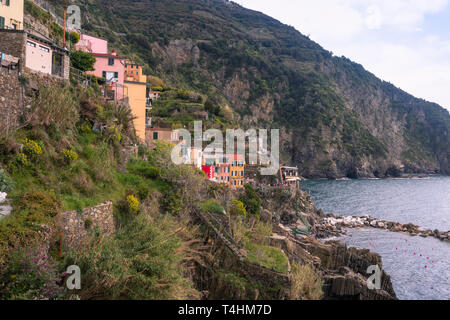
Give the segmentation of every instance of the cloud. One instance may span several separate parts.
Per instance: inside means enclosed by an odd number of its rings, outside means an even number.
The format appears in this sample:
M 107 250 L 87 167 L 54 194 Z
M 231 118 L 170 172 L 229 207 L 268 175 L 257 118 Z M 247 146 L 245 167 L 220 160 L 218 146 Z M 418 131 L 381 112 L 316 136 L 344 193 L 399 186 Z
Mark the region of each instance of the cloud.
M 433 15 L 449 11 L 450 0 L 296 0 L 241 0 L 244 6 L 263 12 L 285 23 L 293 26 L 304 34 L 308 35 L 326 49 L 332 51 L 337 55 L 343 55 L 361 64 L 374 74 L 416 96 L 439 103 L 450 110 L 450 39 L 450 35 L 444 31 L 450 26 L 444 22 L 440 30 L 428 30 L 426 21 L 433 19 Z
M 367 28 L 372 29 L 380 29 L 382 24 L 382 15 L 380 10 L 378 6 L 374 5 L 368 7 L 366 11 L 367 15 L 366 20 L 366 24 Z

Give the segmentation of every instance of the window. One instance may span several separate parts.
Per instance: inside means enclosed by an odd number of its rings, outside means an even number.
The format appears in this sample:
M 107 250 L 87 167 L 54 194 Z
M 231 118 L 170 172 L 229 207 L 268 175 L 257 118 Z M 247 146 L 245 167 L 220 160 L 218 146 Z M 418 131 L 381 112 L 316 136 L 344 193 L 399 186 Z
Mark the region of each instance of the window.
M 114 58 L 110 58 L 112 57 L 108 58 L 108 65 L 112 65 L 110 66 L 114 65 Z
M 105 78 L 106 78 L 106 71 L 103 71 L 102 73 L 102 77 Z
M 114 72 L 114 78 L 118 79 L 118 72 Z
M 16 24 L 12 24 L 12 27 L 15 31 L 17 29 L 17 25 Z
M 31 46 L 32 47 L 36 47 L 36 44 L 30 41 L 27 41 L 27 45 Z
M 6 6 L 10 6 L 10 0 L 6 0 Z
M 0 16 L 0 29 L 4 29 L 5 27 L 5 18 Z
M 49 48 L 43 46 L 39 46 L 40 50 L 41 50 L 45 52 L 50 52 Z
M 158 140 L 158 132 L 153 132 L 153 140 Z

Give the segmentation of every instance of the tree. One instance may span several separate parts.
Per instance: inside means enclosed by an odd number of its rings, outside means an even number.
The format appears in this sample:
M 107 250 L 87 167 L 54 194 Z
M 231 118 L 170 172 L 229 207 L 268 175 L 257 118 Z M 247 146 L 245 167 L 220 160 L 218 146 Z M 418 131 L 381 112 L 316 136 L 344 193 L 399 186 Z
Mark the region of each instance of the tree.
M 73 67 L 83 71 L 93 71 L 94 69 L 93 67 L 96 61 L 96 59 L 91 53 L 80 51 L 73 51 L 70 56 L 71 62 L 71 64 Z
M 204 105 L 205 110 L 212 114 L 217 115 L 219 115 L 221 110 L 220 106 L 215 105 L 213 101 L 211 99 L 207 99 Z
M 80 39 L 80 36 L 77 31 L 76 33 L 75 31 L 73 32 L 71 32 L 69 36 L 70 41 L 72 44 L 76 44 L 78 43 Z
M 261 208 L 261 199 L 254 189 L 251 185 L 245 185 L 245 193 L 241 195 L 239 199 L 245 206 L 245 208 L 249 214 L 259 217 L 260 212 Z

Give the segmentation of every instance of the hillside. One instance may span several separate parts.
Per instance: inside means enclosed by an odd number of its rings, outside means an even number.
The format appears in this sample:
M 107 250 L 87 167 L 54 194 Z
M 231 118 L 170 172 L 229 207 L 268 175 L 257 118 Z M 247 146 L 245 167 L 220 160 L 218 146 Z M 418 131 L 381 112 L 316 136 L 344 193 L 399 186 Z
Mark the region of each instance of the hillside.
M 414 97 L 388 83 L 381 81 L 361 66 L 343 57 L 337 57 L 294 29 L 260 13 L 246 9 L 232 2 L 213 0 L 179 0 L 175 1 L 157 0 L 123 1 L 90 0 L 79 1 L 83 14 L 83 28 L 85 32 L 104 37 L 121 52 L 146 66 L 146 71 L 159 76 L 171 84 L 193 89 L 209 96 L 222 106 L 230 106 L 235 111 L 239 123 L 245 127 L 282 128 L 283 162 L 298 165 L 306 177 L 383 176 L 401 169 L 407 172 L 449 172 L 449 137 L 450 117 L 448 111 L 435 104 Z M 63 1 L 53 0 L 53 4 L 60 5 Z
M 204 173 L 189 166 L 176 166 L 170 161 L 172 146 L 158 142 L 151 151 L 144 145 L 137 146 L 130 110 L 124 106 L 106 101 L 95 93 L 94 87 L 84 88 L 73 82 L 58 82 L 40 75 L 27 74 L 20 85 L 29 105 L 14 130 L 0 132 L 0 188 L 12 210 L 0 219 L 0 299 L 27 300 L 170 299 L 241 299 L 250 300 L 361 299 L 396 299 L 389 276 L 383 272 L 383 289 L 374 291 L 367 289 L 364 273 L 369 265 L 382 265 L 380 256 L 365 250 L 350 249 L 337 241 L 322 243 L 314 238 L 325 234 L 323 228 L 317 223 L 324 215 L 315 208 L 310 195 L 296 188 L 254 188 L 248 184 L 240 191 L 208 181 Z M 67 268 L 74 265 L 79 267 L 83 277 L 83 284 L 79 291 L 66 288 Z M 18 71 L 15 81 L 19 82 Z

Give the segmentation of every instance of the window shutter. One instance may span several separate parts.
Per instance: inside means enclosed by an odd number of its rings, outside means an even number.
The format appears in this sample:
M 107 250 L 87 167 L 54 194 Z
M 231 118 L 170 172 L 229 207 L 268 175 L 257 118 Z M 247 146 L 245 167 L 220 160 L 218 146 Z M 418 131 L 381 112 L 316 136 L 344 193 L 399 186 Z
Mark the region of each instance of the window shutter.
M 5 18 L 0 16 L 0 29 L 4 29 L 5 25 Z
M 115 78 L 118 78 L 118 72 L 115 72 L 114 75 Z
M 105 78 L 106 78 L 106 71 L 103 71 L 102 73 L 102 77 Z
M 6 5 L 9 6 L 10 6 L 10 0 L 6 0 Z

